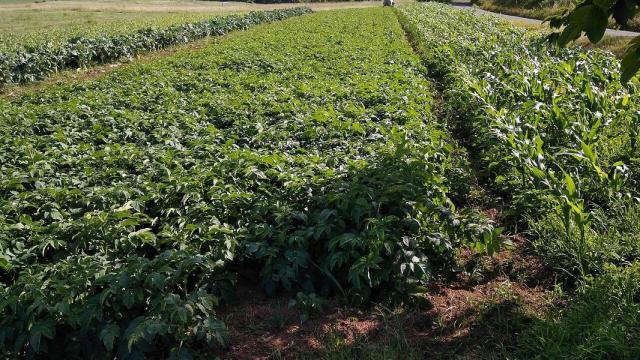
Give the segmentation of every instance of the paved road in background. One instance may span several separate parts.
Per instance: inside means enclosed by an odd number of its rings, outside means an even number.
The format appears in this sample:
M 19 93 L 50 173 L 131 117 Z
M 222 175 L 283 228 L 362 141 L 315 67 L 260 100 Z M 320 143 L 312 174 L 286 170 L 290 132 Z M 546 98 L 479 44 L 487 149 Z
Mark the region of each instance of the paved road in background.
M 478 14 L 486 14 L 496 16 L 510 20 L 520 21 L 526 23 L 537 25 L 541 24 L 543 22 L 541 20 L 509 15 L 491 12 L 489 11 L 483 10 L 477 7 L 472 7 L 470 3 L 462 1 L 454 2 L 453 1 L 452 5 L 457 7 L 468 8 L 472 10 Z M 606 32 L 607 35 L 617 36 L 632 37 L 639 36 L 640 34 L 639 32 L 627 31 L 621 30 L 607 29 Z

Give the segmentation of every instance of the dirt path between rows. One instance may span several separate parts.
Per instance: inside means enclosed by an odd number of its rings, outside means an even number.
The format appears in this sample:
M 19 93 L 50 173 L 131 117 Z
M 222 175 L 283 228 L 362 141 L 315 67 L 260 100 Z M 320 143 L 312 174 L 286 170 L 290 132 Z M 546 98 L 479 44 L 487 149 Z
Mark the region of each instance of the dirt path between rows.
M 230 341 L 227 348 L 216 355 L 231 359 L 314 358 L 321 356 L 328 358 L 349 356 L 371 358 L 371 354 L 382 349 L 398 350 L 399 341 L 407 350 L 408 354 L 392 353 L 390 358 L 449 358 L 478 359 L 499 357 L 516 345 L 521 332 L 542 316 L 549 307 L 557 301 L 549 290 L 554 284 L 550 271 L 528 249 L 527 241 L 520 237 L 512 237 L 516 247 L 504 250 L 492 257 L 479 260 L 466 251 L 462 253 L 460 265 L 470 270 L 461 272 L 453 279 L 429 284 L 428 306 L 422 309 L 407 307 L 392 309 L 379 305 L 361 308 L 340 304 L 335 298 L 325 307 L 324 311 L 301 323 L 299 310 L 287 306 L 290 296 L 268 299 L 252 285 L 240 286 L 234 298 L 227 303 L 234 305 L 220 309 L 219 314 L 229 327 Z

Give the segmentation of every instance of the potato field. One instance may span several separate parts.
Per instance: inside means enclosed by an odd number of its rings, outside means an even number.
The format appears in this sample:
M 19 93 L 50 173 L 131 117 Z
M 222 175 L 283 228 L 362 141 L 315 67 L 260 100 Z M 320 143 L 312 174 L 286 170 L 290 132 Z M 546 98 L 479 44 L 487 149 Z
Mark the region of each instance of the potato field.
M 318 12 L 303 7 L 247 13 L 96 34 L 93 29 L 76 38 L 32 46 L 0 48 L 0 86 L 45 80 L 41 86 L 0 96 L 0 358 L 57 359 L 361 358 L 372 359 L 445 358 L 635 359 L 640 357 L 640 108 L 637 78 L 622 86 L 618 59 L 604 51 L 552 48 L 542 36 L 490 17 L 436 3 L 406 4 L 393 8 L 343 9 Z M 54 72 L 116 62 L 134 55 L 195 41 L 199 44 L 144 61 L 135 61 L 96 77 L 47 85 L 46 76 Z

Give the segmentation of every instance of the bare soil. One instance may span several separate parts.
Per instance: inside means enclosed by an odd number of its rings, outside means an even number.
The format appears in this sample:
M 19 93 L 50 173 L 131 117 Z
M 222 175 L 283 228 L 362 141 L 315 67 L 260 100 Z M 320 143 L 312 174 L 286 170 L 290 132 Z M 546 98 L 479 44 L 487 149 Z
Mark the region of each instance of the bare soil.
M 217 355 L 232 359 L 253 359 L 319 357 L 332 347 L 327 342 L 337 338 L 342 346 L 373 347 L 389 342 L 389 337 L 403 334 L 410 345 L 426 358 L 454 358 L 472 359 L 497 357 L 513 345 L 520 331 L 537 318 L 541 317 L 549 307 L 557 301 L 550 291 L 555 283 L 551 273 L 529 250 L 525 238 L 513 236 L 515 247 L 501 251 L 493 257 L 479 260 L 468 251 L 460 255 L 462 267 L 474 267 L 475 271 L 460 272 L 454 280 L 432 283 L 426 297 L 432 306 L 427 309 L 388 309 L 373 304 L 369 307 L 359 308 L 342 305 L 333 299 L 322 313 L 302 323 L 300 321 L 301 311 L 288 307 L 289 296 L 273 299 L 266 299 L 260 290 L 246 284 L 239 288 L 235 299 L 229 302 L 233 307 L 221 309 L 220 315 L 230 328 L 229 348 Z M 403 354 L 396 354 L 401 359 Z

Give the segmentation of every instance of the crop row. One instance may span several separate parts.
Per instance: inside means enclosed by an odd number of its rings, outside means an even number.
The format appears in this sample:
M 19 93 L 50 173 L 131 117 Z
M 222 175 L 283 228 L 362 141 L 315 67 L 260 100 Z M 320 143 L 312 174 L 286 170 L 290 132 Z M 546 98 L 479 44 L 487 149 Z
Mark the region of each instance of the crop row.
M 599 209 L 608 211 L 618 205 L 634 212 L 640 177 L 638 166 L 640 124 L 636 115 L 640 105 L 637 99 L 635 82 L 625 89 L 619 82 L 618 61 L 609 54 L 597 51 L 584 52 L 578 49 L 555 49 L 547 47 L 543 39 L 531 36 L 492 17 L 473 18 L 468 12 L 446 8 L 435 4 L 407 8 L 402 10 L 409 28 L 418 39 L 426 62 L 444 77 L 450 98 L 448 105 L 461 114 L 460 127 L 466 131 L 475 148 L 481 151 L 483 162 L 496 189 L 511 196 L 515 214 L 539 217 L 557 209 L 566 226 L 567 243 L 583 243 Z M 597 259 L 583 258 L 589 254 L 576 253 L 575 262 L 568 270 L 580 272 L 597 269 Z M 624 260 L 632 260 L 637 254 L 635 250 Z
M 42 31 L 42 27 L 34 26 L 27 29 L 28 23 L 37 25 L 40 20 L 40 14 L 28 13 L 18 13 L 8 19 L 7 23 L 0 25 L 0 53 L 10 53 L 27 49 L 36 49 L 47 44 L 51 46 L 61 46 L 72 38 L 87 37 L 113 36 L 133 33 L 142 29 L 153 28 L 166 28 L 171 26 L 202 21 L 222 14 L 211 12 L 168 13 L 164 12 L 125 12 L 109 15 L 100 13 L 82 17 L 84 13 L 80 12 L 77 16 L 82 18 L 82 21 L 70 21 L 65 17 L 65 22 L 52 24 L 46 27 L 46 31 Z M 10 28 L 17 23 L 16 27 Z
M 534 246 L 546 262 L 571 279 L 584 280 L 603 273 L 608 277 L 634 278 L 621 269 L 620 275 L 611 276 L 610 266 L 628 266 L 640 259 L 640 207 L 638 203 L 640 184 L 640 123 L 637 79 L 624 88 L 619 81 L 619 63 L 610 53 L 552 48 L 538 35 L 532 35 L 492 17 L 479 17 L 470 12 L 435 4 L 404 7 L 399 12 L 406 29 L 414 40 L 423 59 L 445 88 L 445 103 L 453 117 L 451 123 L 469 142 L 478 156 L 485 179 L 495 192 L 510 201 L 505 216 L 517 224 L 524 224 L 534 237 Z M 596 336 L 583 344 L 585 353 L 627 358 L 630 350 L 640 354 L 640 348 L 628 344 L 632 332 L 625 333 L 624 326 L 638 326 L 637 321 L 610 308 L 605 310 L 602 317 L 621 326 L 620 337 L 608 337 L 614 334 L 577 334 L 569 340 L 558 332 L 557 342 L 542 338 L 535 351 L 545 348 L 552 352 L 551 358 L 568 355 L 558 343 L 583 340 L 585 336 Z M 637 308 L 637 287 L 624 285 L 621 281 L 616 285 L 621 296 L 616 306 L 630 311 Z M 638 266 L 632 266 L 628 272 L 637 272 Z M 582 331 L 593 325 L 580 325 Z
M 267 295 L 292 291 L 303 308 L 315 308 L 318 296 L 336 295 L 350 301 L 419 301 L 425 282 L 451 271 L 456 249 L 467 244 L 491 252 L 496 245 L 497 232 L 481 215 L 453 206 L 469 192 L 465 152 L 452 140 L 444 124 L 430 114 L 434 99 L 419 58 L 414 54 L 390 8 L 319 13 L 255 29 L 194 52 L 178 54 L 155 62 L 127 67 L 97 81 L 51 89 L 12 100 L 0 100 L 0 301 L 0 346 L 9 354 L 90 354 L 95 358 L 183 355 L 225 343 L 225 325 L 214 315 L 218 303 L 227 299 L 237 281 L 259 283 Z
M 137 30 L 131 33 L 110 35 L 106 34 L 91 36 L 80 36 L 73 38 L 62 44 L 41 43 L 36 47 L 0 53 L 0 86 L 10 83 L 24 83 L 40 80 L 52 73 L 65 69 L 81 68 L 93 64 L 105 63 L 125 58 L 131 58 L 141 53 L 156 50 L 210 36 L 221 35 L 234 30 L 242 30 L 257 24 L 275 21 L 312 12 L 307 8 L 295 8 L 260 12 L 252 12 L 245 15 L 221 16 L 203 20 L 197 22 L 174 25 L 164 28 L 146 28 Z

